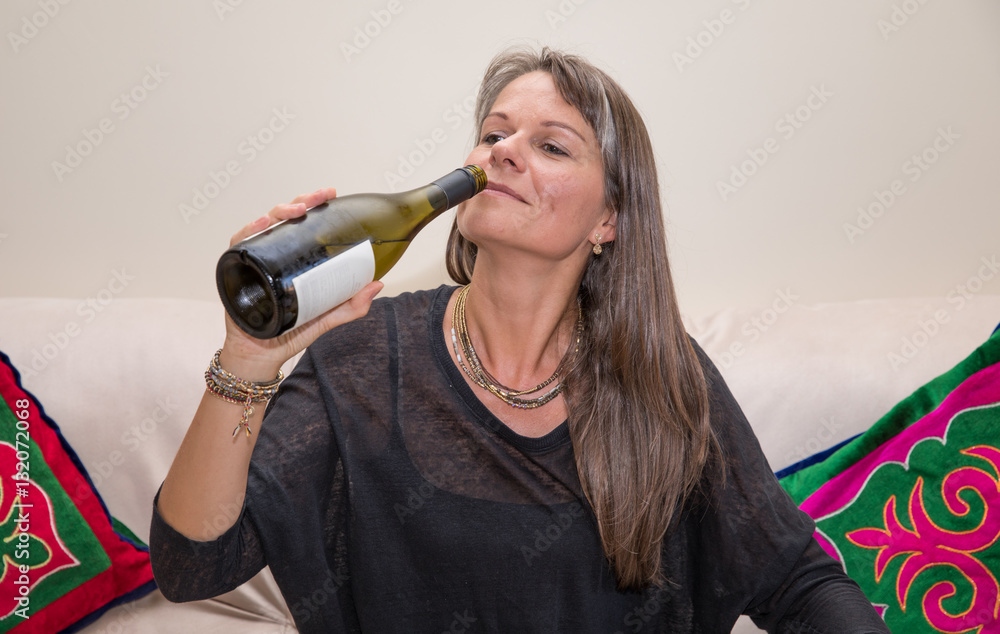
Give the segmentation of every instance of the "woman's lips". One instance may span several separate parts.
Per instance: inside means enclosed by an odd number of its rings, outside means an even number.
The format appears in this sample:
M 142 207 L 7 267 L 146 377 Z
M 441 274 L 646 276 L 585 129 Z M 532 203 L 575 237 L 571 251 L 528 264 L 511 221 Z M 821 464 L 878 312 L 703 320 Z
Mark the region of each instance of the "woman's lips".
M 503 184 L 489 181 L 484 192 L 490 192 L 503 197 L 509 197 L 521 202 L 525 202 L 523 198 L 510 188 Z

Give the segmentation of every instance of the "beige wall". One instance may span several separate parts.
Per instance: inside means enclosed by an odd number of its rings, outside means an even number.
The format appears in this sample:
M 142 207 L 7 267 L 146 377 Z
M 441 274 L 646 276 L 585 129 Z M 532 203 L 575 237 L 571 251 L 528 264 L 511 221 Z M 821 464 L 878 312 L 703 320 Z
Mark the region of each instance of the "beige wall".
M 675 269 L 684 313 L 697 316 L 730 304 L 768 304 L 784 295 L 802 303 L 902 295 L 951 296 L 1000 293 L 997 187 L 1000 171 L 1000 4 L 994 0 L 856 0 L 837 2 L 537 0 L 485 3 L 396 0 L 277 2 L 226 0 L 158 3 L 7 0 L 1 6 L 0 170 L 4 203 L 0 218 L 0 294 L 100 298 L 152 296 L 214 298 L 214 263 L 236 228 L 299 193 L 334 184 L 343 193 L 413 188 L 462 164 L 471 132 L 468 109 L 482 69 L 496 50 L 525 39 L 583 52 L 620 79 L 645 115 L 658 151 Z M 387 294 L 443 283 L 442 250 L 450 216 L 431 225 L 387 279 Z

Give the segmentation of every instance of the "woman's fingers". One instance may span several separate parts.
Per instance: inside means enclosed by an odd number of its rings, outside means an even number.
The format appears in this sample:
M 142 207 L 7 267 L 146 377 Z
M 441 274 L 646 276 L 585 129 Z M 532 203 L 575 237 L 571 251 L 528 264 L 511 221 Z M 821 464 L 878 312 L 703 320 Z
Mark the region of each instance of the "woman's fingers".
M 277 367 L 307 347 L 320 336 L 331 329 L 362 317 L 367 314 L 375 297 L 384 287 L 383 282 L 375 280 L 369 283 L 347 301 L 308 322 L 278 336 L 270 339 L 258 339 L 242 331 L 227 313 L 225 317 L 227 331 L 225 348 L 228 358 L 235 359 L 241 368 L 268 368 Z M 268 371 L 258 371 L 255 375 L 266 376 Z
M 246 225 L 230 238 L 230 246 L 266 229 L 270 226 L 278 222 L 301 216 L 309 209 L 326 202 L 336 197 L 336 189 L 331 187 L 321 189 L 311 193 L 298 196 L 291 203 L 278 205 L 273 208 L 265 215 Z
M 277 337 L 279 343 L 286 346 L 290 353 L 289 358 L 309 345 L 322 334 L 336 327 L 357 319 L 367 314 L 376 295 L 381 291 L 384 286 L 382 282 L 377 280 L 369 283 L 350 299 L 309 322 Z
M 336 197 L 336 188 L 328 187 L 330 188 L 323 188 L 311 193 L 298 196 L 291 203 L 300 203 L 305 204 L 307 208 L 310 208 L 328 201 Z
M 270 217 L 266 215 L 253 221 L 245 226 L 232 236 L 230 242 L 230 247 L 248 237 L 265 229 L 272 223 Z
M 226 317 L 227 335 L 225 348 L 230 357 L 247 367 L 257 368 L 262 363 L 269 368 L 278 359 L 279 365 L 299 352 L 310 344 L 319 336 L 330 329 L 366 315 L 375 296 L 383 287 L 382 282 L 372 281 L 352 298 L 311 321 L 273 339 L 257 339 L 240 330 L 227 313 Z M 304 215 L 307 210 L 335 198 L 337 191 L 333 188 L 324 188 L 314 192 L 298 196 L 290 203 L 275 206 L 265 215 L 248 224 L 233 235 L 230 242 L 231 246 L 282 221 Z

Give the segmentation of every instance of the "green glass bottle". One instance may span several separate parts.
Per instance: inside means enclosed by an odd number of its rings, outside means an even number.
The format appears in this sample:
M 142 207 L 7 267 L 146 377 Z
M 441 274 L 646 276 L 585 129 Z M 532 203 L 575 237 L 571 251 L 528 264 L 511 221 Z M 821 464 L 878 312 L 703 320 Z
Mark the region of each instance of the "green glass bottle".
M 453 171 L 425 186 L 405 192 L 384 194 L 364 193 L 338 197 L 308 210 L 303 216 L 278 223 L 234 245 L 222 255 L 217 265 L 216 280 L 223 305 L 236 324 L 247 333 L 258 338 L 271 338 L 307 322 L 350 298 L 369 282 L 384 276 L 399 259 L 417 233 L 438 215 L 479 193 L 486 187 L 486 174 L 479 166 L 471 165 Z

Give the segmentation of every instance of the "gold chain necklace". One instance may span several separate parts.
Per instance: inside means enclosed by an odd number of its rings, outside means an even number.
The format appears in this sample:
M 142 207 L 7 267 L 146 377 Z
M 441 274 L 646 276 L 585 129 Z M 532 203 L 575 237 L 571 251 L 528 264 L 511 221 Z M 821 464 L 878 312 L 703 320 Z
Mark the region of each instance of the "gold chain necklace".
M 568 350 L 553 374 L 546 380 L 534 387 L 524 390 L 514 390 L 503 385 L 484 368 L 475 351 L 468 331 L 465 312 L 466 299 L 470 286 L 467 285 L 460 290 L 453 310 L 451 336 L 458 364 L 474 383 L 485 389 L 512 407 L 523 409 L 531 409 L 542 406 L 556 397 L 563 390 L 563 384 L 559 382 L 544 394 L 535 398 L 520 398 L 526 395 L 538 392 L 547 387 L 559 378 L 567 364 L 578 352 L 583 328 L 582 308 L 578 305 L 578 315 L 575 346 Z

